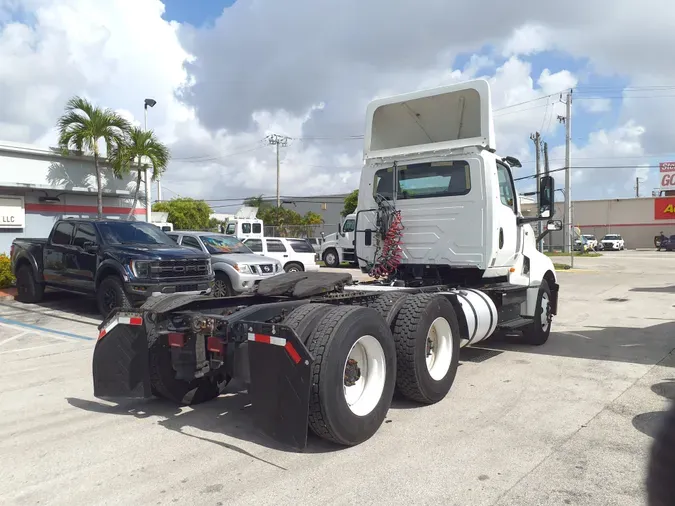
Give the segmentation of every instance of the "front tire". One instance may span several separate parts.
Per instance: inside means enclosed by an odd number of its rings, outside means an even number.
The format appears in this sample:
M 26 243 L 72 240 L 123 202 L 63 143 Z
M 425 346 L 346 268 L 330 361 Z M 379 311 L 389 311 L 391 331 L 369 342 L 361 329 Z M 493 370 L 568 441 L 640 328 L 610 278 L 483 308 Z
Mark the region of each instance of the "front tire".
M 42 300 L 44 293 L 44 285 L 36 281 L 32 268 L 28 264 L 23 264 L 18 268 L 16 275 L 16 282 L 17 294 L 16 298 L 19 302 L 28 303 L 35 303 Z
M 326 266 L 326 267 L 335 268 L 339 267 L 340 263 L 339 256 L 337 252 L 334 248 L 330 248 L 325 252 L 323 256 L 323 260 Z
M 290 272 L 303 272 L 305 267 L 301 264 L 297 262 L 288 262 L 284 267 L 285 272 L 289 273 Z
M 533 324 L 532 323 L 522 329 L 524 342 L 531 345 L 539 346 L 546 343 L 550 334 L 552 317 L 550 304 L 551 296 L 550 288 L 546 280 L 542 280 L 538 294 Z
M 102 280 L 98 287 L 96 294 L 97 304 L 100 313 L 105 319 L 113 309 L 118 308 L 124 310 L 132 309 L 133 305 L 125 291 L 122 281 L 116 276 L 109 276 Z
M 341 445 L 350 446 L 359 444 L 373 436 L 383 423 L 392 401 L 396 375 L 396 352 L 390 329 L 382 317 L 373 309 L 357 306 L 338 306 L 326 313 L 318 323 L 308 342 L 308 348 L 315 358 L 312 374 L 312 388 L 310 398 L 309 427 L 318 436 Z
M 433 404 L 443 399 L 449 391 L 454 381 L 459 363 L 459 353 L 460 337 L 458 319 L 451 303 L 445 296 L 425 293 L 410 295 L 396 318 L 393 336 L 396 344 L 398 373 L 397 378 L 397 388 L 406 398 L 425 404 Z
M 233 290 L 231 282 L 229 278 L 226 273 L 220 272 L 216 272 L 215 277 L 214 285 L 212 291 L 213 297 L 218 298 L 228 297 L 233 294 Z

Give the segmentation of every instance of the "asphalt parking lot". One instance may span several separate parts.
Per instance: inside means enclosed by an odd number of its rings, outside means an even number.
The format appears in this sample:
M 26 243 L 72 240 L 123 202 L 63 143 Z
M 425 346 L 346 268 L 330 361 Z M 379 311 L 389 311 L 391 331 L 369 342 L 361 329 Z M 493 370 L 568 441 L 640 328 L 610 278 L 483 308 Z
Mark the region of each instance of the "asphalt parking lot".
M 669 399 L 675 399 L 675 321 L 672 310 L 675 305 L 675 253 L 625 251 L 576 260 L 575 270 L 560 272 L 561 306 L 548 344 L 537 348 L 490 340 L 483 349 L 464 350 L 454 387 L 445 401 L 423 408 L 397 399 L 379 433 L 359 447 L 339 449 L 312 437 L 304 454 L 283 450 L 250 427 L 246 395 L 234 392 L 194 408 L 179 408 L 157 399 L 120 406 L 98 400 L 92 396 L 91 357 L 99 321 L 92 301 L 53 293 L 41 305 L 24 305 L 5 298 L 0 303 L 0 504 L 206 504 L 354 504 L 535 505 L 645 505 L 643 487 L 645 462 L 652 437 Z

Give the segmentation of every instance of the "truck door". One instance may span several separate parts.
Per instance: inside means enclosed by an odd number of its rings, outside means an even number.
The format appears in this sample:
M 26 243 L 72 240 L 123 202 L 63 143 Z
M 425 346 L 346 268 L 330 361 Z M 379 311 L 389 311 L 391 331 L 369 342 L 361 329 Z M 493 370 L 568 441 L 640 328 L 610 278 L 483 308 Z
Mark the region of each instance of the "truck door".
M 46 282 L 61 285 L 66 284 L 66 256 L 72 249 L 71 243 L 74 230 L 74 222 L 62 221 L 56 225 L 52 232 L 51 236 L 44 247 L 44 277 Z
M 67 269 L 66 275 L 68 276 L 69 282 L 76 289 L 88 292 L 95 292 L 95 275 L 97 268 L 97 262 L 98 256 L 95 249 L 100 243 L 93 225 L 89 223 L 79 223 L 76 228 L 73 240 L 73 249 L 68 253 Z
M 518 245 L 521 241 L 519 240 L 520 228 L 517 224 L 517 207 L 515 187 L 510 170 L 507 166 L 497 161 L 497 170 L 499 189 L 499 202 L 496 206 L 495 219 L 496 246 L 497 246 L 496 260 L 492 266 L 496 267 L 511 266 L 517 251 Z

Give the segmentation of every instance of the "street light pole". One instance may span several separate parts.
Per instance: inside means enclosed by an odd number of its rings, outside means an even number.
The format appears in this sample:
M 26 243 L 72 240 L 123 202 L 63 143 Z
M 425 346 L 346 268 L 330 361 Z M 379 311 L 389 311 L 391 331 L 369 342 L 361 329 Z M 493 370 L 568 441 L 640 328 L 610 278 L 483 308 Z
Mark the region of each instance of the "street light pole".
M 145 174 L 145 182 L 146 204 L 146 221 L 151 224 L 151 186 L 149 174 L 146 167 Z M 144 102 L 144 131 L 147 131 L 147 115 L 148 107 L 153 107 L 156 105 L 156 101 L 150 98 L 146 98 Z M 158 199 L 161 198 L 158 190 Z

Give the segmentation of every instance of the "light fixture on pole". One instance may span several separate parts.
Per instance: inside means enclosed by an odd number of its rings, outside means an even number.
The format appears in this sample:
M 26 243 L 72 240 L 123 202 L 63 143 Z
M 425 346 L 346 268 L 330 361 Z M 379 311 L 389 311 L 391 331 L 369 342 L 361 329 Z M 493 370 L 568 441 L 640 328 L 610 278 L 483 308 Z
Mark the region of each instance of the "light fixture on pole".
M 145 182 L 146 204 L 146 220 L 149 224 L 151 221 L 151 187 L 149 174 L 146 168 L 145 175 Z M 157 101 L 151 98 L 146 98 L 144 102 L 144 131 L 147 131 L 147 111 L 148 107 L 154 107 Z M 159 180 L 158 182 L 158 200 L 161 199 L 161 190 L 159 190 Z

